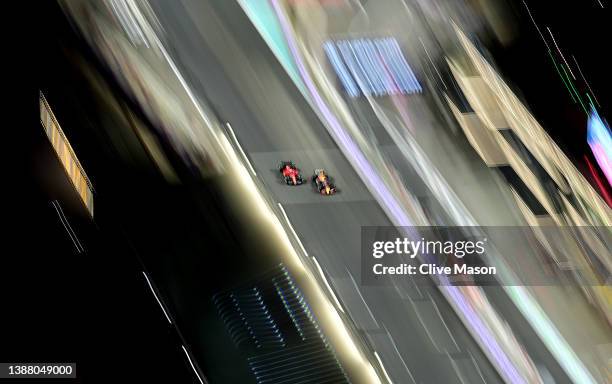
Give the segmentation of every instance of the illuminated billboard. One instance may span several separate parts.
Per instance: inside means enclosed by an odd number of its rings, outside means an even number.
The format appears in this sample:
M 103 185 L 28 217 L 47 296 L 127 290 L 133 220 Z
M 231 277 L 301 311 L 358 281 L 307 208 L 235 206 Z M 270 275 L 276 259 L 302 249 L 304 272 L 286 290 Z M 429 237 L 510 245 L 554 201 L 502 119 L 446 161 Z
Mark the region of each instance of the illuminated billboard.
M 91 216 L 93 216 L 93 190 L 91 184 L 70 144 L 61 128 L 44 96 L 41 91 L 40 96 L 40 115 L 41 123 L 57 155 L 74 187 L 88 210 Z

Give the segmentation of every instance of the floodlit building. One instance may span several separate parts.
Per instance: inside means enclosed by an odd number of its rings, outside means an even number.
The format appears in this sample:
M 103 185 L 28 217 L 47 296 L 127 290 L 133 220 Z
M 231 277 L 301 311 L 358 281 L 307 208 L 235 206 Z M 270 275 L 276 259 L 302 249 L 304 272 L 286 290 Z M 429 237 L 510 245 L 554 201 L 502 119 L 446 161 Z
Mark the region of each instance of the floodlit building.
M 446 101 L 473 148 L 487 165 L 500 171 L 508 183 L 527 224 L 535 228 L 542 226 L 552 226 L 565 227 L 572 236 L 562 236 L 554 239 L 546 238 L 541 234 L 541 243 L 561 269 L 574 272 L 581 280 L 585 278 L 595 295 L 589 295 L 591 300 L 610 317 L 610 291 L 608 286 L 612 264 L 609 245 L 610 235 L 609 227 L 612 223 L 612 211 L 608 205 L 543 128 L 493 67 L 464 33 L 455 27 L 456 32 L 462 49 L 461 53 L 447 60 L 452 74 L 462 95 L 446 95 Z

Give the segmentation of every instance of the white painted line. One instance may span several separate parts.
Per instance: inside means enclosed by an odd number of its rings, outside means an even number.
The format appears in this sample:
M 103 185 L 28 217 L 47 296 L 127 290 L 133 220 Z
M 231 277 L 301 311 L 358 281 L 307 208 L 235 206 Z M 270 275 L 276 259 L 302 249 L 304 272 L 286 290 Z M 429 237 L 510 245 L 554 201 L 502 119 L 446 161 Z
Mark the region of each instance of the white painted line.
M 447 351 L 446 350 L 447 357 L 448 357 L 454 370 L 461 383 L 462 384 L 467 384 L 464 379 L 462 374 L 457 364 L 452 357 L 451 357 L 449 352 Z
M 484 377 L 474 357 L 470 351 L 468 351 L 470 358 L 476 369 L 478 373 L 484 384 L 487 384 L 487 382 Z
M 437 305 L 431 295 L 431 294 L 427 293 L 433 305 L 435 310 L 439 317 L 446 330 L 458 351 L 460 351 L 460 349 L 456 341 L 447 325 L 442 316 Z
M 411 300 L 410 301 L 411 303 L 415 313 L 418 319 L 426 333 L 432 344 L 438 353 L 442 353 L 440 349 L 435 342 L 429 330 L 425 324 L 425 323 L 419 314 L 418 310 L 415 303 Z
M 291 231 L 299 245 L 301 249 L 306 256 L 308 256 L 308 254 L 299 237 L 291 224 L 291 223 L 281 203 L 277 203 Z
M 172 323 L 172 322 L 167 313 L 165 309 L 157 295 L 147 275 L 143 270 L 142 272 L 146 280 L 148 285 L 152 292 L 155 298 L 162 310 L 167 320 L 171 325 Z
M 386 379 L 387 379 L 388 383 L 392 384 L 393 382 L 389 376 L 377 352 L 375 351 L 374 350 L 374 354 L 381 368 L 382 369 Z
M 394 288 L 398 295 L 401 299 L 405 299 L 406 295 L 400 290 L 400 288 L 397 283 L 394 279 L 391 279 L 391 283 L 393 284 Z
M 401 361 L 409 375 L 409 376 L 414 384 L 416 384 L 416 381 L 402 356 L 393 338 L 388 330 L 384 324 L 383 323 L 383 328 L 384 328 L 390 340 L 392 345 L 399 357 Z
M 192 368 L 201 384 L 205 384 L 195 367 L 191 359 L 189 354 L 183 344 L 181 346 Z
M 335 302 L 338 309 L 344 313 L 346 313 L 345 312 L 335 294 L 333 290 L 327 280 L 323 271 L 316 258 L 313 256 L 312 258 L 314 261 L 319 273 L 321 276 L 327 288 Z
M 299 237 L 293 227 L 281 203 L 277 203 L 279 208 L 281 211 L 294 237 L 298 243 L 301 249 L 305 256 L 309 256 Z M 325 284 L 327 288 L 335 302 L 338 309 L 344 313 L 345 313 L 339 301 L 335 295 L 323 272 L 323 271 L 315 257 L 312 257 Z
M 368 312 L 378 328 L 380 328 L 380 326 L 373 314 L 371 310 L 360 291 L 358 286 L 355 280 L 350 272 L 347 267 L 347 274 L 348 272 L 350 278 L 354 285 L 356 290 L 358 293 Z
M 231 134 L 233 139 L 237 146 L 241 154 L 248 166 L 251 172 L 254 176 L 257 176 L 256 172 L 254 168 L 251 164 L 245 152 L 239 142 L 229 122 L 226 122 L 226 126 L 227 126 Z
M 424 297 L 423 296 L 423 295 L 420 289 L 414 280 L 415 279 L 409 279 L 418 293 L 420 298 Z

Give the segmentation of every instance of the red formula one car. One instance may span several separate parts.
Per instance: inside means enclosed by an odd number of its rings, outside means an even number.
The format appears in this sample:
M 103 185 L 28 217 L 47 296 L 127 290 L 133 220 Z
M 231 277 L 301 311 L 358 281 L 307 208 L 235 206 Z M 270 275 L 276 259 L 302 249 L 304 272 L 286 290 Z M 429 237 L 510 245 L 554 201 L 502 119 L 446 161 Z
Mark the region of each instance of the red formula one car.
M 279 167 L 279 170 L 283 179 L 287 185 L 301 185 L 304 181 L 301 175 L 300 170 L 296 167 L 294 163 L 290 161 L 282 161 Z
M 316 169 L 313 176 L 312 180 L 318 192 L 323 195 L 334 195 L 337 191 L 330 178 L 327 174 L 324 169 Z

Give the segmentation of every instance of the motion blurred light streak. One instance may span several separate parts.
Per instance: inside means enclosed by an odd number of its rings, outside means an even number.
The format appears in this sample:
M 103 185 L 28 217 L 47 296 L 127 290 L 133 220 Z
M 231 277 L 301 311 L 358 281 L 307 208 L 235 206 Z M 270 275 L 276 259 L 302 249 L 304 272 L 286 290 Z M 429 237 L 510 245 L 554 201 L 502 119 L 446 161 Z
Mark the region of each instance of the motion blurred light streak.
M 597 162 L 607 179 L 610 186 L 612 183 L 612 138 L 609 126 L 602 120 L 596 110 L 592 109 L 587 125 L 587 141 Z
M 365 74 L 365 70 L 360 62 L 355 59 L 350 47 L 347 42 L 339 42 L 337 44 L 343 59 L 346 63 L 357 83 L 364 82 L 368 83 L 368 87 L 361 87 L 362 92 L 369 95 L 373 87 L 373 85 L 370 78 Z
M 536 23 L 534 18 L 526 2 L 523 0 L 523 3 L 526 9 L 531 20 L 544 43 L 549 51 L 550 51 L 550 46 L 549 46 L 540 29 Z
M 331 63 L 339 77 L 343 85 L 349 96 L 353 97 L 357 97 L 359 94 L 359 90 L 356 85 L 342 60 L 339 55 L 335 46 L 332 42 L 329 41 L 324 43 L 324 49 Z
M 269 230 L 271 240 L 279 249 L 280 255 L 303 289 L 320 322 L 328 332 L 329 338 L 335 349 L 341 353 L 343 360 L 355 372 L 356 381 L 375 384 L 382 382 L 373 366 L 356 343 L 344 319 L 340 315 L 320 284 L 312 267 L 308 269 L 304 265 L 307 255 L 301 255 L 292 242 L 287 228 L 279 218 L 279 214 L 265 193 L 265 189 L 247 168 L 247 162 L 239 156 L 240 143 L 232 142 L 233 132 L 224 131 L 214 114 L 206 115 L 211 110 L 193 95 L 189 87 L 165 50 L 155 31 L 151 30 L 153 45 L 158 45 L 167 61 L 162 64 L 171 66 L 165 71 L 163 81 L 173 82 L 186 93 L 188 97 L 180 97 L 173 94 L 154 95 L 167 102 L 173 99 L 196 110 L 190 127 L 194 128 L 193 120 L 201 118 L 209 130 L 205 130 L 218 145 L 215 150 L 216 165 L 224 170 L 231 169 L 233 183 L 228 184 L 232 196 L 240 196 L 235 203 L 240 204 L 264 226 Z M 96 9 L 93 3 L 83 0 L 62 3 L 66 12 L 79 24 L 82 32 L 93 46 L 105 51 L 103 57 L 110 66 L 115 62 L 132 64 L 126 67 L 112 67 L 117 71 L 123 70 L 131 76 L 141 75 L 144 67 L 142 61 L 129 61 L 137 55 L 132 46 L 116 36 L 117 30 L 116 21 Z M 156 88 L 148 80 L 141 77 L 133 81 L 127 81 L 125 85 L 128 90 L 134 93 L 152 91 L 146 87 Z M 170 127 L 182 129 L 186 127 L 176 127 L 177 123 L 182 122 L 183 114 L 166 115 L 164 121 Z M 155 103 L 148 107 L 157 113 L 164 104 Z M 186 135 L 193 140 L 189 142 L 195 146 L 201 138 Z M 150 63 L 151 67 L 161 63 Z M 147 2 L 138 4 L 146 7 Z M 100 35 L 93 36 L 92 30 Z M 162 80 L 159 76 L 156 81 Z M 82 25 L 88 23 L 86 28 Z
M 384 76 L 387 71 L 387 67 L 381 57 L 379 52 L 376 49 L 374 45 L 371 41 L 364 41 L 362 44 L 362 48 L 365 53 L 370 65 L 376 72 L 375 73 L 383 89 L 390 90 L 390 93 L 397 93 L 397 87 L 395 86 L 393 81 L 389 81 L 388 76 Z M 380 70 L 376 71 L 376 69 L 377 68 Z
M 372 183 L 368 186 L 374 189 L 377 195 L 381 195 L 387 206 L 400 218 L 402 222 L 409 222 L 408 217 L 404 215 L 400 206 L 391 196 L 385 185 L 351 138 L 347 132 L 343 130 L 339 122 L 327 106 L 318 92 L 300 56 L 298 47 L 290 36 L 291 31 L 288 23 L 282 14 L 282 10 L 277 0 L 272 0 L 272 3 L 277 13 L 293 55 L 298 65 L 299 71 L 319 110 L 324 116 L 326 121 L 330 123 L 334 135 L 342 145 L 341 147 L 350 153 L 350 158 L 356 162 L 359 168 L 371 177 Z
M 419 40 L 428 59 L 434 69 L 445 89 L 449 89 L 448 88 L 437 67 L 433 61 L 428 51 L 422 38 L 420 37 L 419 36 Z
M 143 274 L 149 287 L 162 311 L 169 324 L 173 324 L 167 312 L 166 311 L 164 306 L 160 300 L 155 290 L 152 285 L 150 280 L 147 275 L 145 271 L 142 271 Z
M 407 93 L 412 93 L 421 92 L 422 89 L 416 78 L 416 77 L 412 69 L 408 64 L 403 54 L 402 53 L 398 43 L 394 38 L 388 38 L 384 40 L 385 44 L 383 46 L 389 49 L 393 53 L 390 55 L 390 59 L 396 62 L 400 71 L 401 76 L 407 79 L 410 88 L 408 89 Z
M 612 206 L 612 198 L 606 189 L 606 188 L 603 182 L 600 178 L 594 165 L 592 164 L 587 155 L 584 155 L 584 159 L 590 172 L 602 194 L 607 203 L 611 206 Z
M 596 382 L 589 372 L 586 369 L 576 354 L 567 344 L 557 329 L 551 324 L 543 310 L 535 302 L 524 288 L 519 286 L 509 286 L 504 288 L 510 293 L 521 312 L 529 314 L 530 323 L 540 337 L 546 341 L 551 341 L 555 344 L 551 351 L 560 363 L 569 376 L 575 383 L 584 384 L 591 383 L 595 384 Z
M 100 54 L 117 77 L 122 87 L 136 99 L 149 119 L 155 122 L 154 126 L 167 138 L 170 144 L 185 161 L 195 165 L 192 169 L 206 176 L 223 172 L 223 160 L 219 151 L 220 146 L 217 140 L 218 127 L 213 126 L 202 106 L 190 91 L 167 51 L 156 34 L 160 31 L 158 22 L 148 7 L 148 3 L 130 1 L 131 6 L 130 11 L 134 17 L 123 20 L 135 24 L 146 38 L 148 44 L 136 44 L 120 24 L 115 10 L 107 1 L 100 3 L 76 1 L 59 1 L 66 13 L 72 17 L 81 32 L 94 49 Z
M 530 10 L 525 1 L 523 0 L 523 3 L 532 22 L 545 45 L 548 53 L 552 60 L 555 67 L 565 86 L 567 87 L 571 97 L 574 102 L 579 102 L 586 114 L 588 115 L 589 113 L 586 108 L 579 93 L 576 89 L 565 68 L 568 70 L 574 80 L 577 80 L 568 62 L 559 47 L 549 27 L 546 28 L 559 55 L 565 64 L 565 66 L 561 63 L 558 65 L 552 53 L 552 49 L 546 40 L 540 29 L 536 23 Z M 589 83 L 582 72 L 577 60 L 573 55 L 571 55 L 573 60 L 584 83 L 584 84 L 593 96 L 599 106 L 599 103 Z M 588 92 L 586 96 L 590 99 Z M 561 73 L 561 69 L 565 75 L 565 76 Z
M 110 0 L 110 5 L 115 12 L 121 25 L 132 42 L 139 44 L 143 44 L 148 47 L 150 47 L 145 36 L 136 19 L 138 16 L 138 9 L 135 5 L 132 0 Z
M 566 77 L 567 78 L 572 90 L 576 96 L 579 103 L 585 112 L 585 113 L 589 114 L 584 103 L 574 84 L 568 76 L 564 66 L 561 66 Z M 571 71 L 569 67 L 567 67 L 567 69 Z
M 64 227 L 69 237 L 73 243 L 77 252 L 82 253 L 84 249 L 76 234 L 73 229 L 65 215 L 61 206 L 58 200 L 55 200 L 50 203 L 55 209 L 57 214 L 60 221 Z
M 380 76 L 382 80 L 386 85 L 387 88 L 392 90 L 392 94 L 398 93 L 400 88 L 400 84 L 398 84 L 399 78 L 393 76 L 394 70 L 392 63 L 386 63 L 384 60 L 382 55 L 377 47 L 372 44 L 367 48 L 369 48 L 372 56 L 376 62 L 376 66 L 381 68 Z
M 276 18 L 273 10 L 267 0 L 238 0 L 238 3 L 247 15 L 281 64 L 289 74 L 289 75 L 296 84 L 303 94 L 305 94 L 305 89 L 292 57 L 289 51 L 281 30 Z
M 363 40 L 357 40 L 357 41 L 349 45 L 353 53 L 357 58 L 363 64 L 366 69 L 368 76 L 371 80 L 374 85 L 375 94 L 378 96 L 383 95 L 385 91 L 385 87 L 376 68 L 373 64 L 369 53 L 365 49 L 365 45 Z
M 557 169 L 561 172 L 574 193 L 578 194 L 591 204 L 590 211 L 598 210 L 599 216 L 604 223 L 609 222 L 608 207 L 575 167 L 553 141 L 494 69 L 481 54 L 461 29 L 454 24 L 455 31 L 468 58 L 478 73 L 487 84 L 499 102 L 499 107 L 503 109 L 513 129 L 526 145 L 530 146 L 529 150 L 546 169 L 550 176 L 556 175 L 551 170 Z M 550 320 L 524 287 L 507 285 L 503 287 L 514 303 L 533 328 L 566 373 L 576 383 L 595 383 L 594 378 Z
M 572 59 L 574 60 L 574 64 L 575 63 L 580 75 L 584 82 L 587 87 L 598 105 L 600 106 L 599 102 L 589 83 L 586 78 L 582 72 L 577 60 L 576 59 L 572 54 Z M 587 96 L 590 100 L 589 94 L 587 92 Z
M 356 97 L 361 93 L 367 96 L 372 95 L 380 96 L 400 94 L 410 94 L 422 92 L 422 88 L 415 75 L 402 53 L 398 43 L 394 38 L 388 38 L 368 39 L 362 38 L 351 40 L 328 41 L 324 43 L 324 49 L 333 68 L 339 78 L 345 90 L 350 97 Z M 354 84 L 360 84 L 359 88 Z
M 480 77 L 487 85 L 496 100 L 497 108 L 501 109 L 507 122 L 532 154 L 565 193 L 574 193 L 580 197 L 579 202 L 587 217 L 590 217 L 588 224 L 598 226 L 608 226 L 612 225 L 610 209 L 598 193 L 592 189 L 589 183 L 548 134 L 490 64 L 484 58 L 460 29 L 455 26 L 455 30 L 471 64 L 479 76 L 472 74 L 473 77 Z M 484 116 L 483 121 L 494 131 L 499 129 L 480 112 L 479 116 Z
M 556 61 L 553 56 L 551 51 L 548 51 L 548 53 L 558 74 L 561 78 L 564 84 L 568 90 L 573 101 L 577 103 L 577 101 L 573 93 L 568 84 L 568 82 L 559 69 L 559 65 L 557 65 Z
M 222 145 L 224 154 L 228 157 L 230 162 L 239 175 L 236 179 L 242 187 L 247 189 L 248 193 L 240 193 L 241 196 L 248 196 L 248 203 L 251 208 L 255 206 L 264 220 L 272 226 L 273 230 L 280 240 L 285 251 L 287 266 L 293 271 L 296 278 L 305 279 L 308 284 L 304 289 L 309 297 L 308 301 L 314 303 L 313 307 L 318 307 L 319 319 L 324 324 L 328 322 L 335 334 L 330 336 L 330 340 L 339 339 L 343 341 L 339 346 L 347 353 L 353 363 L 358 364 L 369 379 L 370 383 L 376 384 L 381 382 L 372 366 L 363 356 L 348 330 L 346 325 L 340 316 L 336 307 L 327 297 L 311 271 L 306 268 L 302 259 L 290 239 L 288 232 L 276 213 L 272 209 L 256 183 L 254 178 L 250 176 L 244 164 L 240 160 L 237 152 L 225 135 L 221 135 L 219 139 Z M 297 235 L 291 226 L 283 207 L 279 204 L 280 210 L 300 246 L 304 256 L 308 257 Z M 341 306 L 330 287 L 328 288 L 332 294 L 332 298 L 340 310 L 344 312 Z M 315 266 L 319 264 L 315 261 Z
M 410 227 L 412 223 L 403 211 L 401 207 L 357 146 L 351 139 L 347 132 L 343 130 L 339 122 L 324 102 L 309 74 L 302 59 L 296 43 L 293 39 L 292 30 L 283 12 L 278 0 L 271 0 L 273 6 L 281 23 L 286 38 L 303 80 L 320 112 L 328 123 L 332 134 L 342 151 L 347 155 L 347 159 L 368 179 L 367 186 L 377 196 L 381 199 L 383 208 L 390 216 L 397 226 Z M 440 289 L 445 292 L 471 326 L 471 330 L 477 335 L 482 344 L 494 359 L 503 376 L 512 383 L 526 383 L 510 360 L 505 354 L 489 330 L 470 306 L 456 286 L 441 286 Z
M 345 325 L 332 304 L 328 302 L 326 297 L 316 283 L 313 275 L 307 271 L 299 255 L 293 246 L 285 229 L 271 208 L 253 179 L 247 170 L 247 168 L 228 138 L 216 128 L 212 133 L 222 149 L 226 162 L 241 176 L 235 179 L 240 181 L 243 188 L 248 189 L 247 193 L 241 192 L 240 196 L 250 196 L 249 207 L 259 212 L 261 218 L 265 219 L 272 227 L 286 250 L 288 265 L 298 275 L 304 276 L 309 289 L 314 296 L 313 300 L 317 307 L 323 308 L 320 319 L 324 318 L 332 325 L 332 329 L 343 342 L 340 346 L 344 351 L 348 352 L 351 360 L 360 363 L 360 368 L 364 370 L 371 378 L 370 382 L 375 383 L 381 382 L 375 377 L 371 377 L 373 370 L 371 366 L 365 362 Z M 174 74 L 178 79 L 201 116 L 206 122 L 208 126 L 217 126 L 208 117 L 184 80 L 159 40 L 155 36 L 160 48 L 171 66 Z M 240 151 L 240 146 L 236 140 L 235 144 Z M 228 127 L 232 136 L 234 132 Z M 245 162 L 250 166 L 246 157 Z
M 402 152 L 405 156 L 409 156 L 408 160 L 413 166 L 419 175 L 434 193 L 438 201 L 445 202 L 444 206 L 454 223 L 465 226 L 477 226 L 478 224 L 467 209 L 432 164 L 426 155 L 410 135 L 399 136 L 398 130 L 392 128 L 390 122 L 376 102 L 371 98 L 367 98 L 371 106 L 387 131 L 397 145 L 403 148 Z M 464 297 L 469 297 L 472 304 L 477 303 L 477 312 L 473 312 L 472 306 L 463 306 L 459 309 L 463 312 L 473 313 L 483 325 L 487 324 L 497 335 L 501 335 L 502 341 L 506 346 L 506 351 L 521 351 L 522 347 L 508 328 L 504 324 L 490 305 L 479 287 L 460 287 L 456 290 Z M 538 382 L 537 372 L 529 359 L 515 352 L 513 358 L 517 359 L 523 369 L 522 373 L 527 377 L 527 382 Z M 408 120 L 408 115 L 399 101 L 400 96 L 390 96 L 406 124 L 412 124 Z M 508 269 L 502 263 L 498 266 L 501 276 L 507 274 Z M 451 285 L 446 278 L 441 278 L 439 285 L 446 286 Z M 515 281 L 516 279 L 503 278 L 502 281 Z M 497 255 L 496 260 L 503 261 L 501 255 Z
M 547 29 L 550 35 L 555 46 L 561 57 L 565 63 L 573 79 L 576 80 L 576 78 L 571 69 L 569 66 L 569 64 L 565 58 L 556 41 L 553 34 L 549 27 L 547 27 Z

